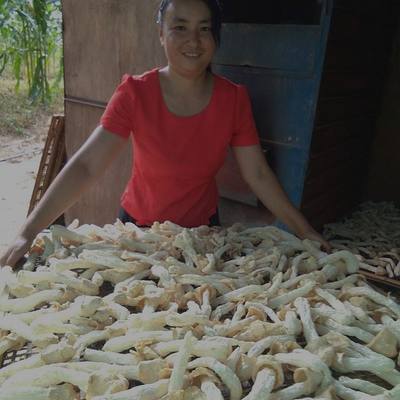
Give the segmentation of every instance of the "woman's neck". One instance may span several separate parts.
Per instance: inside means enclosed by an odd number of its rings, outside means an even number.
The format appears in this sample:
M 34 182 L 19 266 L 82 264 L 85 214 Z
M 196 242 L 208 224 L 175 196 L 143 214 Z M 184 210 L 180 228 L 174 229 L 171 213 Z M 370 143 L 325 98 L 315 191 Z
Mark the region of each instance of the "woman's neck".
M 213 75 L 208 71 L 204 71 L 203 75 L 196 77 L 184 77 L 181 75 L 175 73 L 171 68 L 166 67 L 159 70 L 159 78 L 162 96 L 165 103 L 170 112 L 178 116 L 191 116 L 199 113 L 205 109 L 210 102 L 212 97 L 214 84 Z
M 205 87 L 207 87 L 212 79 L 211 73 L 207 70 L 200 74 L 196 76 L 185 76 L 175 71 L 171 66 L 167 66 L 159 70 L 159 72 L 162 78 L 168 85 L 168 86 L 172 85 L 175 89 L 177 91 L 181 93 L 187 93 L 199 91 L 203 91 Z

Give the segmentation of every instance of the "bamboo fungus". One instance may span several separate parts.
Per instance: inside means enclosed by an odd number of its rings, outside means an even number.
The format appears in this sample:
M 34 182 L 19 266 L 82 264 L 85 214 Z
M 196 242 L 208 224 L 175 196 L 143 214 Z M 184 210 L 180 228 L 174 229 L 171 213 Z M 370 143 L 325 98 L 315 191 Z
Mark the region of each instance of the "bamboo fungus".
M 16 299 L 12 299 L 4 300 L 0 303 L 0 311 L 15 313 L 13 314 L 28 312 L 33 310 L 37 306 L 41 304 L 47 303 L 58 300 L 63 296 L 63 291 L 58 289 L 52 289 L 50 290 L 45 290 L 40 292 L 34 293 L 26 297 Z
M 0 391 L 0 400 L 76 400 L 76 393 L 72 384 L 64 384 L 48 388 L 36 387 L 32 387 L 8 388 Z
M 186 334 L 181 347 L 178 353 L 171 376 L 168 388 L 168 394 L 173 395 L 177 392 L 183 388 L 184 380 L 184 376 L 192 350 L 192 345 L 191 341 L 192 335 L 190 331 L 186 333 Z
M 17 386 L 27 386 L 50 387 L 64 382 L 69 383 L 80 388 L 83 392 L 87 390 L 89 382 L 89 374 L 79 371 L 80 372 L 67 368 L 59 367 L 55 367 L 51 365 L 47 365 L 45 366 L 16 373 L 15 375 L 9 378 L 2 384 L 2 388 L 11 388 Z
M 234 400 L 292 400 L 296 398 L 333 399 L 335 395 L 356 396 L 363 383 L 344 375 L 365 369 L 396 387 L 386 392 L 371 383 L 365 383 L 364 396 L 397 396 L 400 374 L 395 368 L 400 340 L 400 306 L 393 300 L 368 287 L 358 272 L 359 259 L 344 248 L 327 256 L 311 242 L 300 240 L 273 227 L 243 229 L 240 225 L 225 229 L 202 227 L 187 230 L 168 222 L 143 230 L 131 224 L 118 223 L 101 228 L 93 226 L 53 228 L 53 238 L 41 241 L 46 253 L 70 254 L 66 260 L 47 259 L 48 266 L 39 266 L 36 271 L 22 271 L 17 274 L 6 268 L 0 273 L 0 347 L 0 353 L 30 343 L 41 351 L 30 358 L 0 369 L 0 399 L 40 399 L 74 398 L 79 389 L 82 400 L 166 399 L 171 400 L 222 400 L 224 393 Z M 386 258 L 395 257 L 397 253 L 389 249 L 379 260 L 394 267 Z M 295 383 L 281 388 L 287 374 Z M 332 371 L 343 375 L 338 383 L 332 377 Z M 41 304 L 49 305 L 49 310 L 35 310 Z M 345 335 L 358 338 L 363 344 L 353 342 Z M 132 381 L 144 383 L 129 389 Z
M 335 249 L 348 250 L 353 252 L 360 262 L 360 268 L 378 275 L 386 275 L 392 278 L 400 277 L 399 248 L 398 223 L 400 212 L 393 204 L 384 202 L 380 203 L 374 203 L 371 202 L 363 204 L 351 217 L 340 223 L 330 224 L 325 227 L 325 234 L 329 240 L 333 237 L 332 244 Z
M 167 393 L 169 381 L 168 379 L 164 379 L 157 382 L 156 383 L 138 386 L 131 389 L 122 391 L 117 393 L 106 395 L 102 395 L 93 397 L 92 400 L 133 400 L 131 399 L 140 400 L 158 400 Z

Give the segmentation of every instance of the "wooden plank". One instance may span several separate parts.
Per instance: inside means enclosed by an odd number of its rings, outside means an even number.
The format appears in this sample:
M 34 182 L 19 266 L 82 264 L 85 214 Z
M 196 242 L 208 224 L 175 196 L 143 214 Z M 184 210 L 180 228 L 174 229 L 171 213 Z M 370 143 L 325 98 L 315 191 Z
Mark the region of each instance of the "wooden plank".
M 329 34 L 329 40 L 348 40 L 350 37 L 353 40 L 362 40 L 365 34 L 368 29 L 368 25 L 362 16 L 356 13 L 352 10 L 343 8 L 338 8 L 334 6 L 331 26 Z
M 357 158 L 351 159 L 341 164 L 333 166 L 333 167 L 315 174 L 305 182 L 302 203 L 305 204 L 315 198 L 324 194 L 332 186 L 332 182 L 335 182 L 335 186 L 338 182 L 342 183 L 347 182 L 357 183 L 361 179 L 357 177 L 363 176 L 364 168 L 364 163 L 368 157 L 365 155 L 363 159 Z M 349 173 L 350 170 L 353 173 Z
M 319 95 L 321 99 L 329 97 L 335 97 L 347 95 L 368 95 L 370 91 L 376 88 L 377 82 L 375 75 L 367 71 L 333 71 L 325 70 L 322 78 Z
M 124 73 L 139 74 L 153 67 L 165 64 L 165 57 L 159 42 L 158 28 L 156 24 L 156 17 L 159 0 L 134 1 L 128 0 L 63 0 L 63 22 L 65 74 L 65 93 L 67 98 L 71 97 L 85 99 L 89 102 L 107 103 Z M 114 221 L 118 214 L 121 194 L 130 175 L 131 165 L 130 145 L 127 143 L 127 149 L 110 167 L 102 179 L 91 189 L 83 195 L 80 201 L 66 212 L 66 223 L 77 217 L 82 224 L 86 222 L 101 225 Z M 71 157 L 97 125 L 104 109 L 86 104 L 67 102 L 65 108 L 66 116 L 66 141 L 67 157 Z
M 104 176 L 90 189 L 81 196 L 80 200 L 65 213 L 66 223 L 70 223 L 73 219 L 78 218 L 81 223 L 93 223 L 101 226 L 105 224 L 114 222 L 117 216 L 120 205 L 120 198 L 130 174 L 131 168 L 131 146 L 129 141 L 127 147 L 109 167 Z M 83 107 L 78 104 L 67 103 L 65 107 L 65 111 L 68 116 L 66 123 L 66 144 L 69 159 L 76 152 L 92 131 L 98 124 L 103 110 L 92 107 Z
M 347 41 L 335 40 L 328 41 L 325 62 L 325 70 L 344 71 L 363 71 L 371 68 L 370 62 L 374 54 L 366 37 L 364 40 L 360 41 L 349 39 Z
M 321 207 L 318 210 L 313 206 L 306 208 L 301 208 L 301 210 L 313 227 L 319 231 L 322 231 L 323 226 L 328 223 L 334 222 L 343 217 L 350 214 L 356 208 L 359 203 L 360 199 L 357 198 L 351 199 L 343 195 L 342 198 L 338 200 L 331 201 L 330 203 L 326 203 Z
M 400 204 L 400 186 L 398 183 L 399 179 L 400 163 L 399 151 L 400 143 L 400 137 L 399 133 L 400 127 L 400 81 L 399 77 L 400 63 L 400 24 L 395 35 L 395 39 L 389 66 L 386 72 L 386 83 L 383 98 L 383 104 L 377 124 L 377 133 L 373 143 L 370 164 L 370 169 L 368 187 L 368 195 L 370 199 L 377 201 L 387 200 L 389 199 Z
M 321 5 L 319 0 L 303 0 L 300 2 L 297 0 L 252 0 L 249 6 L 243 6 L 243 2 L 238 0 L 220 0 L 223 10 L 223 18 L 224 22 L 233 23 L 271 24 L 288 24 L 317 25 L 320 23 L 321 11 Z
M 319 156 L 318 154 L 350 140 L 356 141 L 367 146 L 371 139 L 373 134 L 373 127 L 374 119 L 362 116 L 351 119 L 340 121 L 325 125 L 316 126 L 313 135 L 310 156 L 311 158 Z
M 363 116 L 369 116 L 376 115 L 379 99 L 376 98 L 376 93 L 370 92 L 369 96 L 347 96 L 322 99 L 319 101 L 316 119 L 316 125 L 328 124 L 342 120 Z
M 368 196 L 371 200 L 378 201 L 386 201 L 389 199 L 400 204 L 400 186 L 398 183 L 399 179 L 400 163 L 399 151 L 400 145 L 399 126 L 400 128 L 400 116 L 398 112 L 398 96 L 395 98 L 388 95 L 385 102 L 388 106 L 387 111 L 381 115 L 378 128 L 378 132 L 373 144 L 370 165 L 368 187 Z
M 361 182 L 355 182 L 350 179 L 327 188 L 321 196 L 310 198 L 307 202 L 303 203 L 301 208 L 308 216 L 312 213 L 316 215 L 321 214 L 329 210 L 341 209 L 342 205 L 354 205 L 361 201 L 362 195 L 361 190 L 362 186 Z
M 321 29 L 319 25 L 272 25 L 250 24 L 223 24 L 221 36 L 221 41 L 223 45 L 216 54 L 214 58 L 214 63 L 226 65 L 236 65 L 249 66 L 289 72 L 298 72 L 304 74 L 312 74 L 316 66 L 317 48 L 316 44 L 320 41 L 321 33 Z
M 127 0 L 63 0 L 63 25 L 64 45 L 65 91 L 66 95 L 107 102 L 124 73 L 139 74 L 155 66 L 165 64 L 164 54 L 159 42 L 158 29 L 156 23 L 157 8 L 159 4 L 158 0 L 135 1 Z
M 377 2 L 376 0 L 335 0 L 334 7 L 338 9 L 343 9 L 352 11 L 364 15 L 368 15 L 372 16 L 377 14 L 377 8 L 381 7 L 382 4 Z
M 380 276 L 370 272 L 360 269 L 359 272 L 361 274 L 367 278 L 367 280 L 384 284 L 391 287 L 400 288 L 400 280 L 396 279 L 389 278 L 384 276 Z
M 355 138 L 351 138 L 344 142 L 337 144 L 335 147 L 319 153 L 317 155 L 313 155 L 309 162 L 307 173 L 308 180 L 321 175 L 326 171 L 332 168 L 338 167 L 342 164 L 346 164 L 352 160 L 357 160 L 358 163 L 366 162 L 369 155 L 369 148 L 367 144 L 359 141 Z M 342 175 L 356 175 L 351 171 L 346 171 L 348 172 Z

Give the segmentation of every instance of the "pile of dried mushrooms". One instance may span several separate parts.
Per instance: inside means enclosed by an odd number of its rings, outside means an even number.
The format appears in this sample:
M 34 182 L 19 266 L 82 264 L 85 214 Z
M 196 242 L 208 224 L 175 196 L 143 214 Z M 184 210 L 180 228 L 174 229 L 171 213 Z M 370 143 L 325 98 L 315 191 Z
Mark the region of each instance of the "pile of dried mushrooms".
M 50 233 L 43 233 L 36 240 L 23 270 L 16 272 L 7 267 L 0 269 L 0 356 L 31 343 L 34 353 L 28 358 L 0 368 L 0 400 L 66 400 L 75 399 L 100 400 L 154 400 L 159 399 L 236 400 L 345 399 L 379 400 L 400 399 L 400 373 L 397 369 L 400 338 L 400 307 L 393 299 L 374 290 L 357 274 L 360 262 L 349 250 L 340 250 L 328 255 L 313 242 L 299 239 L 274 227 L 246 228 L 238 224 L 226 229 L 204 227 L 185 229 L 169 222 L 155 224 L 147 230 L 118 222 L 103 228 L 91 225 L 52 226 Z

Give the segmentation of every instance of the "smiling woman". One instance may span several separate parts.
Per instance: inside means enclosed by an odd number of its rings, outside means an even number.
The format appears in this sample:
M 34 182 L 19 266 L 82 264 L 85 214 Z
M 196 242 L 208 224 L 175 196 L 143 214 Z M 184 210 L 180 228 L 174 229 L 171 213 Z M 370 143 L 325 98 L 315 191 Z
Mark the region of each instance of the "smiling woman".
M 132 140 L 134 149 L 134 161 L 131 175 L 121 199 L 121 215 L 124 222 L 133 221 L 142 226 L 149 226 L 156 222 L 170 221 L 185 227 L 218 224 L 218 193 L 215 176 L 224 163 L 228 148 L 231 147 L 236 158 L 243 178 L 261 202 L 298 236 L 319 241 L 327 249 L 330 245 L 312 228 L 304 217 L 290 202 L 267 163 L 261 149 L 248 94 L 246 88 L 212 72 L 209 66 L 219 42 L 221 18 L 218 0 L 163 0 L 160 5 L 159 18 L 159 34 L 168 62 L 165 67 L 153 69 L 139 76 L 125 75 L 110 100 L 98 126 L 86 142 L 68 162 L 29 217 L 12 245 L 0 261 L 0 265 L 14 265 L 25 252 L 36 235 L 58 217 L 104 174 L 110 164 Z
M 188 2 L 179 1 L 170 5 L 165 13 L 166 14 L 161 25 L 160 36 L 161 44 L 164 48 L 168 59 L 170 68 L 189 76 L 197 76 L 204 73 L 204 69 L 210 64 L 215 50 L 215 42 L 212 33 L 210 11 L 203 2 L 195 1 L 193 5 Z
M 168 60 L 168 66 L 160 70 L 160 81 L 163 91 L 163 97 L 169 109 L 177 115 L 184 116 L 196 114 L 208 104 L 212 95 L 213 79 L 209 67 L 216 49 L 216 37 L 219 37 L 220 21 L 220 14 L 213 16 L 206 2 L 196 0 L 184 1 L 164 2 L 169 4 L 160 11 L 160 40 Z M 187 86 L 181 78 L 198 83 L 194 90 L 187 90 Z M 171 79 L 172 75 L 182 83 L 178 86 Z M 216 20 L 214 29 L 212 20 Z
M 208 9 L 211 16 L 211 28 L 213 37 L 215 42 L 218 47 L 220 43 L 220 33 L 222 20 L 221 9 L 220 5 L 218 1 L 210 0 L 200 0 L 205 4 Z M 165 14 L 168 7 L 172 2 L 172 0 L 162 0 L 159 9 L 158 18 L 157 22 L 162 25 L 164 20 Z

